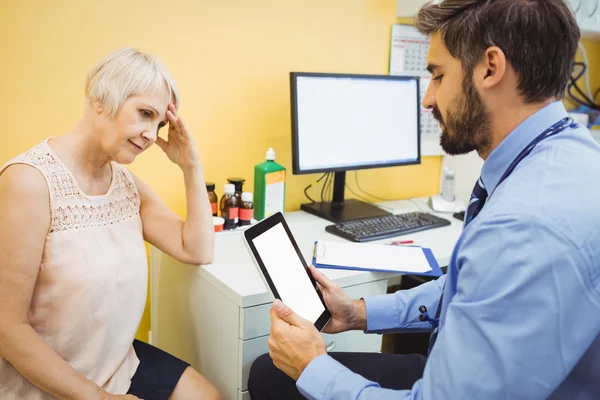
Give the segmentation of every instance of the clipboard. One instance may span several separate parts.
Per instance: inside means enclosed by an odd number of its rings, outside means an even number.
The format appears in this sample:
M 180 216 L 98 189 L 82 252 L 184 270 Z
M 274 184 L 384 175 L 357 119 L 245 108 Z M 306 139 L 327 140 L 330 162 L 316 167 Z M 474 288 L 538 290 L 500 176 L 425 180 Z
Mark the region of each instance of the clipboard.
M 354 270 L 428 276 L 437 277 L 444 275 L 431 249 L 418 246 L 402 246 L 378 244 L 316 241 L 314 245 L 312 264 L 317 268 Z

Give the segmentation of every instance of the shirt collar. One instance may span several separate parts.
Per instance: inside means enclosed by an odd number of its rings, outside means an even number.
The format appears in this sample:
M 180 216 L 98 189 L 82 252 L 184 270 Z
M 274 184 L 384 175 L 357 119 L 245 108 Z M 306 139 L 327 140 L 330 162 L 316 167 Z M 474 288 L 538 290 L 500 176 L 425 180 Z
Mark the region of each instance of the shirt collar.
M 554 124 L 563 119 L 568 115 L 562 102 L 556 101 L 546 106 L 529 117 L 518 126 L 493 150 L 484 163 L 482 169 L 481 178 L 488 194 L 493 193 L 501 177 L 512 162 L 519 154 L 524 149 L 539 135 Z

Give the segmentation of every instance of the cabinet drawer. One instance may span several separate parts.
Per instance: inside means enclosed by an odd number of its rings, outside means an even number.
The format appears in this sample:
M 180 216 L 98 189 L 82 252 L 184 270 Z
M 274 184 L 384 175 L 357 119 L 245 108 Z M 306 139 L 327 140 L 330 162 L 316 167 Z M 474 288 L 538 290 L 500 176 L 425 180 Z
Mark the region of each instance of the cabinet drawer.
M 240 310 L 239 338 L 243 340 L 247 340 L 263 336 L 269 334 L 270 326 L 270 309 L 273 304 L 270 303 L 252 307 L 244 308 Z
M 242 341 L 260 337 L 269 334 L 270 326 L 270 317 L 269 312 L 272 304 L 270 303 L 257 306 L 244 308 L 240 309 L 239 337 Z M 387 280 L 382 280 L 344 288 L 344 291 L 353 299 L 358 299 L 362 297 L 374 296 L 387 293 Z
M 333 335 L 323 334 L 328 347 L 328 352 L 377 352 L 381 351 L 382 336 L 377 334 L 365 334 L 361 331 L 351 331 Z M 245 341 L 239 340 L 239 347 L 240 363 L 237 370 L 242 372 L 238 377 L 238 389 L 242 391 L 247 390 L 248 379 L 251 366 L 255 359 L 269 351 L 268 346 L 268 341 L 269 335 Z

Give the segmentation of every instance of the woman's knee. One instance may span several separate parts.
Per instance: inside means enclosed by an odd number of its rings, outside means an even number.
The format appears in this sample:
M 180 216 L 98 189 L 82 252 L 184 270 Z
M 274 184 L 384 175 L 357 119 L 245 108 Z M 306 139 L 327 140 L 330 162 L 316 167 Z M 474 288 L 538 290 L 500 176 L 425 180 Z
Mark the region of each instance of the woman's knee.
M 189 366 L 184 372 L 168 400 L 192 399 L 213 400 L 224 400 L 217 388 L 198 372 Z

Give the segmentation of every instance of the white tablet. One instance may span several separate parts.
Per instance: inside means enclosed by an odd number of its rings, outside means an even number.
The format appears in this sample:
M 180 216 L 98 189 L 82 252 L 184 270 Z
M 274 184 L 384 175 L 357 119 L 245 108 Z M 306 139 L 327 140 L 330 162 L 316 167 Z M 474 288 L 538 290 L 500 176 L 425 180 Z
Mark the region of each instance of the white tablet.
M 325 306 L 322 295 L 297 245 L 282 214 L 276 213 L 253 226 L 244 232 L 245 239 L 256 262 L 258 268 L 273 296 L 282 301 L 300 316 L 312 322 L 320 332 L 332 316 Z

